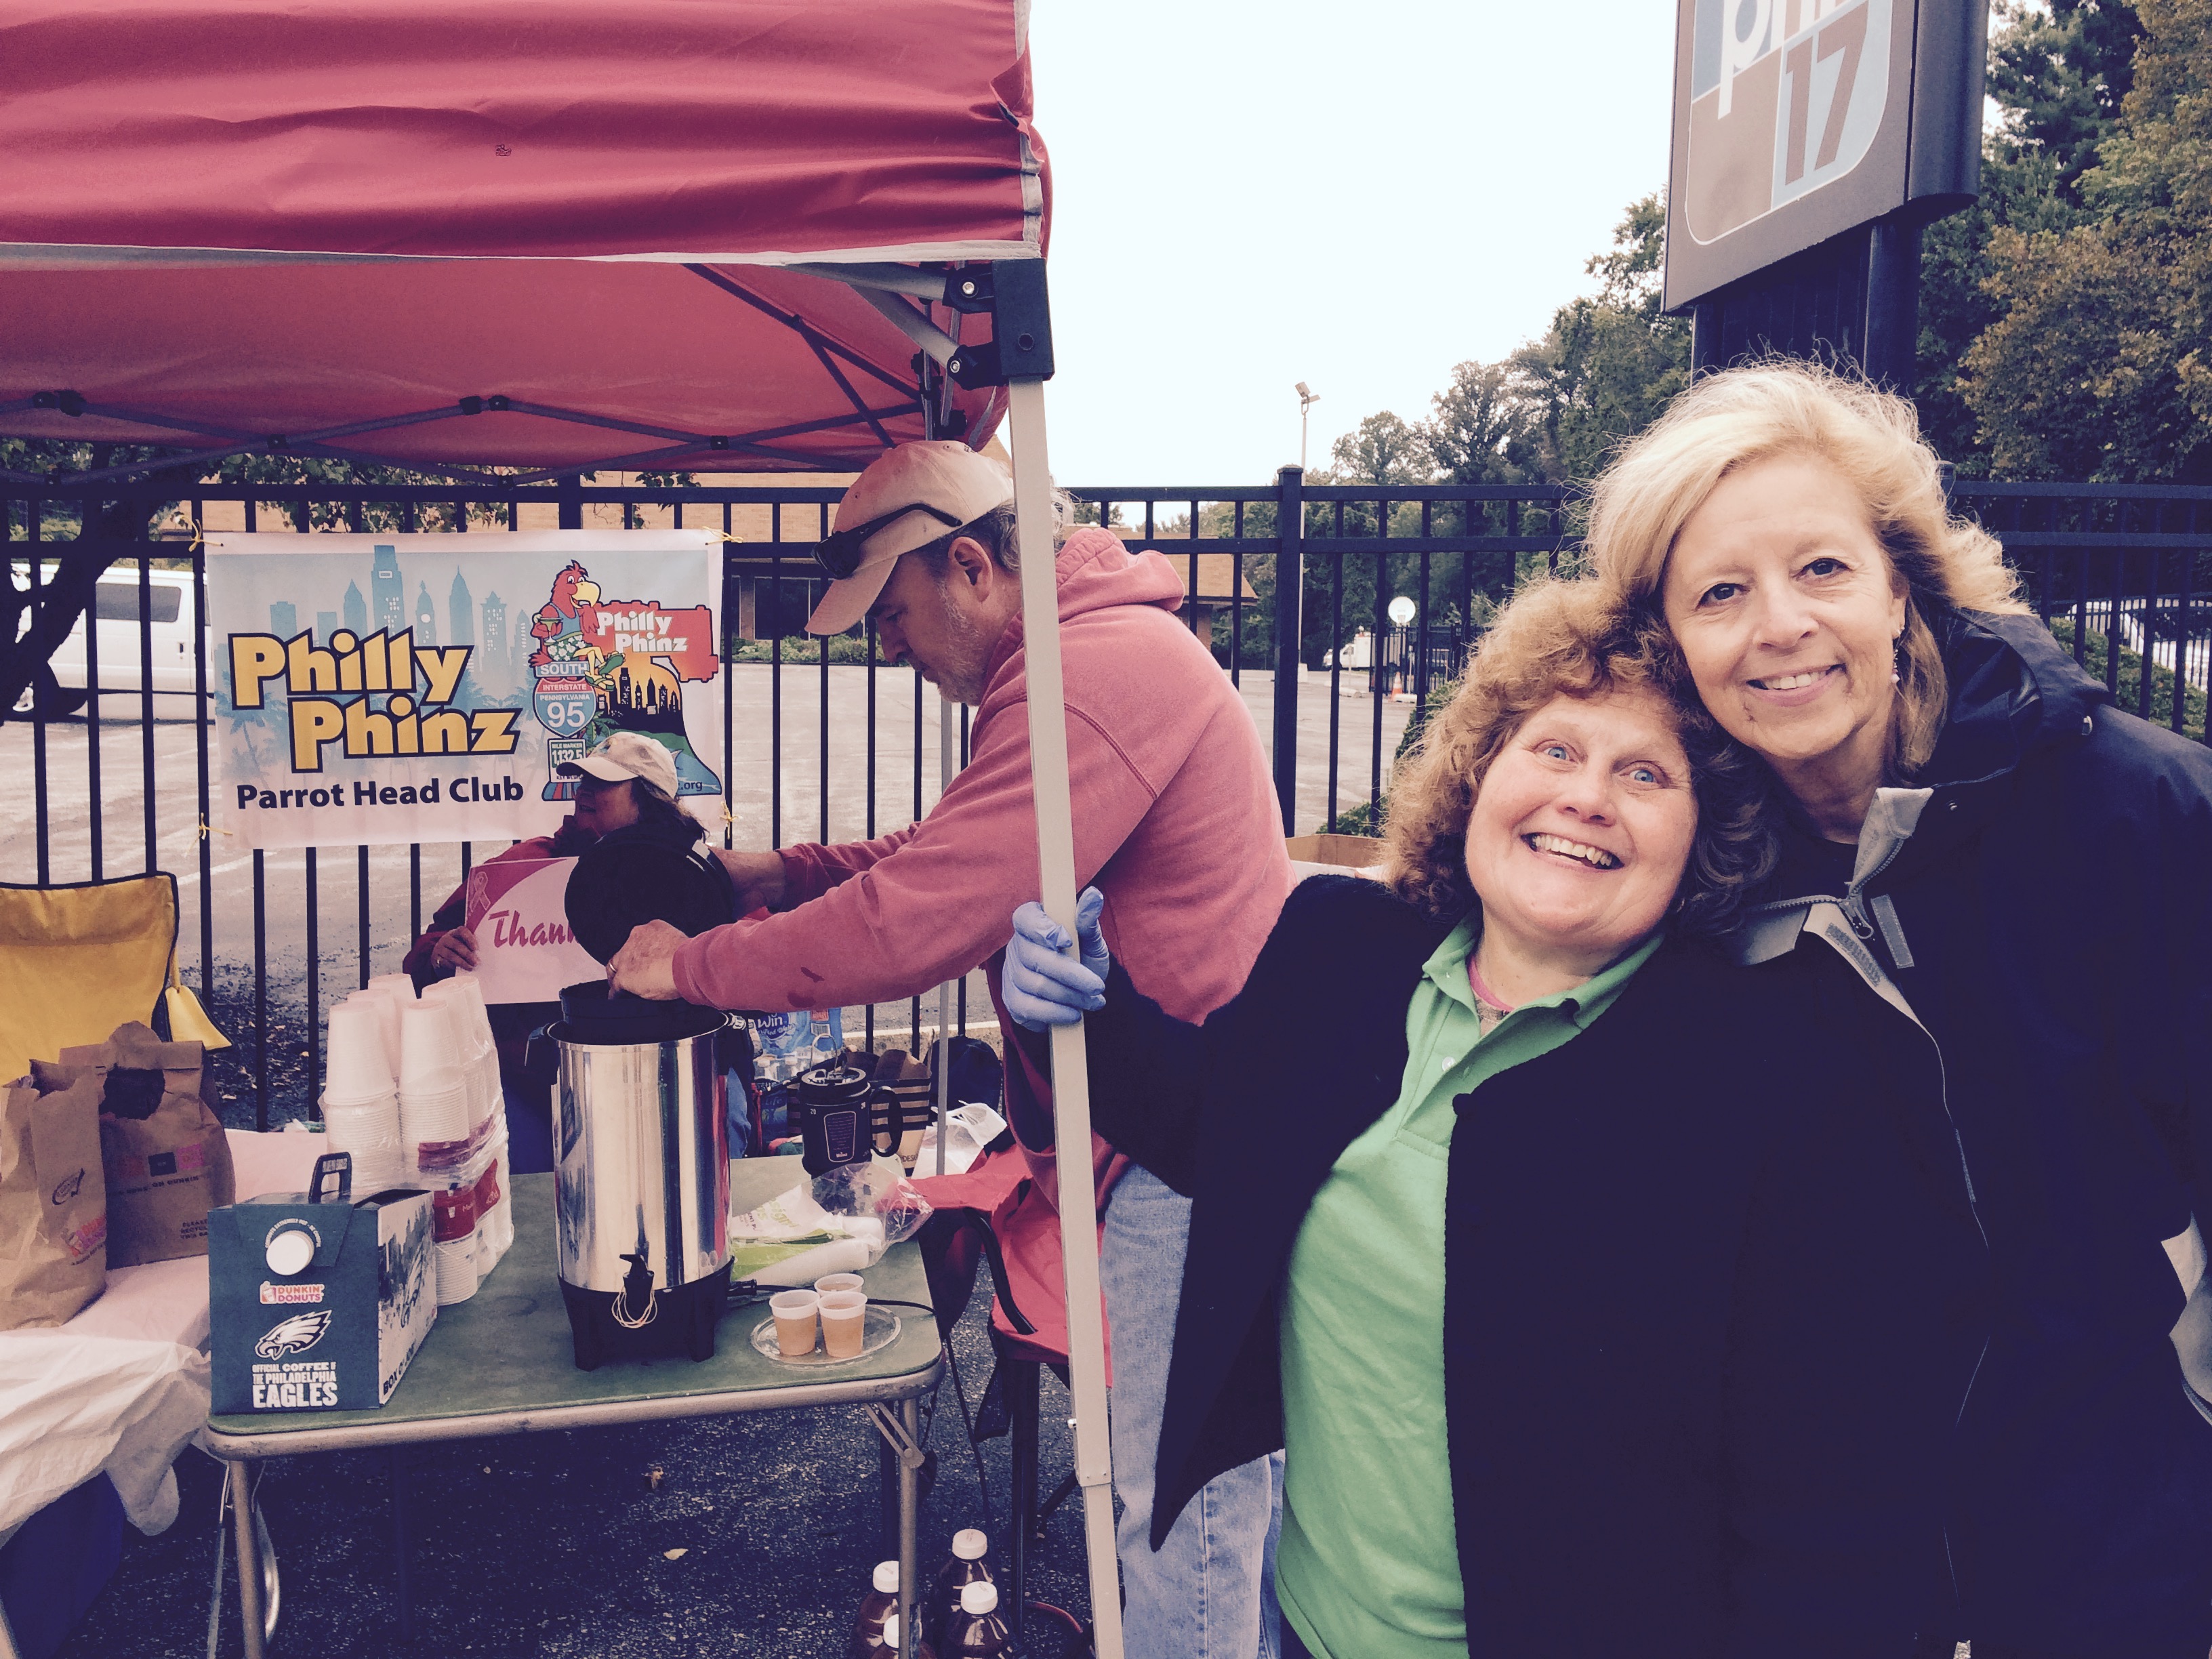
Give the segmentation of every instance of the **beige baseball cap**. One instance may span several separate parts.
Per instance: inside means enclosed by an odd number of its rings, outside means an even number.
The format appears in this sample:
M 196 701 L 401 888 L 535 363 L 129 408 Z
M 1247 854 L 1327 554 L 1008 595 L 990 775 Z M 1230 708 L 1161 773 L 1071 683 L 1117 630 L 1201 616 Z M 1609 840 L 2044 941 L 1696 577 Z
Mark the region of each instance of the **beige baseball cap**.
M 588 776 L 611 783 L 631 778 L 641 779 L 673 800 L 678 793 L 678 774 L 672 753 L 665 744 L 641 733 L 618 731 L 600 743 L 583 760 L 562 763 L 555 769 L 559 775 L 568 777 Z
M 836 528 L 817 550 L 817 559 L 834 579 L 806 623 L 806 632 L 818 636 L 842 633 L 860 621 L 880 593 L 897 558 L 976 520 L 1012 499 L 1012 481 L 1000 464 L 956 441 L 936 441 L 899 445 L 874 461 L 849 488 L 838 506 Z

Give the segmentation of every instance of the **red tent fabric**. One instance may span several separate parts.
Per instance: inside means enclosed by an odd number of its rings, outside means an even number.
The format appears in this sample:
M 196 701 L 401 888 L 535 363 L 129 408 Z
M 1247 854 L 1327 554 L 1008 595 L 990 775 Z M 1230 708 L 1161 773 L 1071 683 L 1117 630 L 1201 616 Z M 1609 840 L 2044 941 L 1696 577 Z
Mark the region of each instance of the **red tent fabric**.
M 379 460 L 738 470 L 862 465 L 885 443 L 924 435 L 913 342 L 866 295 L 781 266 L 1036 259 L 1045 246 L 1048 178 L 1031 107 L 1024 0 L 340 0 L 304 8 L 270 0 L 0 0 L 0 149 L 12 161 L 0 224 L 0 431 L 228 450 L 265 443 Z M 941 406 L 979 444 L 998 422 L 1004 394 L 953 391 Z M 965 344 L 988 337 L 988 320 L 928 306 L 933 322 Z

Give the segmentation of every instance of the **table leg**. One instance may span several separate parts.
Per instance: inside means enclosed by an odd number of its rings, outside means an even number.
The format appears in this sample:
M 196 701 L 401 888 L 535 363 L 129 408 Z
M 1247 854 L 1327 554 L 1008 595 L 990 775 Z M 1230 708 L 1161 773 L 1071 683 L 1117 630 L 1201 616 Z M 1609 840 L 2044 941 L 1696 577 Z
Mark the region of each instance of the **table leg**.
M 898 1459 L 900 1598 L 902 1659 L 916 1659 L 921 1635 L 916 1615 L 920 1600 L 916 1593 L 919 1582 L 918 1526 L 920 1472 L 917 1462 L 903 1457 Z M 918 1401 L 911 1396 L 900 1403 L 901 1420 L 910 1442 L 920 1443 Z
M 899 1472 L 896 1449 L 879 1431 L 877 1443 L 879 1468 L 878 1494 L 882 1546 L 888 1550 L 896 1550 L 899 1513 Z
M 245 1659 L 264 1659 L 264 1638 L 262 1604 L 262 1575 L 257 1537 L 252 1517 L 252 1463 L 249 1461 L 232 1461 L 228 1466 L 239 1584 Z
M 411 1555 L 403 1450 L 395 1447 L 389 1454 L 390 1464 L 398 1633 L 400 1642 L 411 1642 L 414 1636 L 410 1577 Z

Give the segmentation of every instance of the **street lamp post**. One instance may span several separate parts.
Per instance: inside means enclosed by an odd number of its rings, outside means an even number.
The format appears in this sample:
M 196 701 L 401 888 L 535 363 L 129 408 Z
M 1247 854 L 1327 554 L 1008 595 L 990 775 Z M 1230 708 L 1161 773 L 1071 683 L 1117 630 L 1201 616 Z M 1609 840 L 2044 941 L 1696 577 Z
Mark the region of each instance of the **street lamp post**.
M 1309 413 L 1311 404 L 1320 400 L 1320 394 L 1311 392 L 1306 382 L 1300 381 L 1294 386 L 1301 400 L 1301 429 L 1300 470 L 1302 473 L 1306 470 Z

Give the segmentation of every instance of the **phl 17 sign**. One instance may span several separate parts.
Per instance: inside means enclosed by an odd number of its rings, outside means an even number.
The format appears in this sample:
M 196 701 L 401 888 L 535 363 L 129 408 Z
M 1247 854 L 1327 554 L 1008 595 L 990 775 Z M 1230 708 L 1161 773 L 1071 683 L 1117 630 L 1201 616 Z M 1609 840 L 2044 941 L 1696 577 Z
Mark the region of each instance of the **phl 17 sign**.
M 219 808 L 224 826 L 251 848 L 518 838 L 551 832 L 577 787 L 554 770 L 617 730 L 641 732 L 671 749 L 682 799 L 720 805 L 720 537 L 708 530 L 444 535 L 222 535 L 208 538 L 208 583 L 218 685 Z
M 1986 11 L 1980 0 L 1679 0 L 1665 304 L 1674 310 L 1781 260 L 1908 206 L 1921 221 L 1966 204 L 1978 188 Z
M 1686 222 L 1693 239 L 1706 245 L 1848 173 L 1868 156 L 1887 100 L 1892 0 L 1735 0 L 1697 6 L 1692 63 Z

